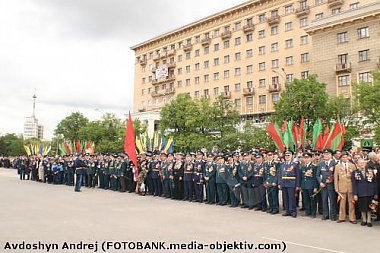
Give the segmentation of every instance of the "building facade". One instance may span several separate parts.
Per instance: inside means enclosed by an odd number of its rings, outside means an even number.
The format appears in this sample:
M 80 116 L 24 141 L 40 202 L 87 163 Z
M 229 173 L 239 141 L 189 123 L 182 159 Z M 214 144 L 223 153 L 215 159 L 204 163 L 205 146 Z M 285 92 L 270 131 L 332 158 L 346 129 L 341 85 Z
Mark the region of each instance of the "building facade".
M 34 116 L 30 116 L 32 117 L 26 117 L 26 119 L 24 123 L 24 135 L 23 133 L 24 138 L 34 138 L 43 139 L 44 129 L 43 125 L 39 124 L 38 123 L 38 119 Z
M 365 20 L 360 20 L 363 13 L 377 7 L 378 1 L 332 0 L 289 0 L 267 1 L 257 0 L 247 2 L 192 23 L 134 46 L 130 49 L 135 50 L 134 116 L 138 117 L 142 112 L 146 116 L 154 112 L 159 112 L 162 107 L 180 93 L 189 93 L 194 99 L 205 98 L 212 100 L 222 94 L 233 103 L 243 120 L 252 120 L 257 123 L 265 122 L 268 116 L 274 112 L 274 104 L 278 101 L 286 83 L 296 79 L 307 78 L 310 73 L 318 74 L 319 80 L 328 84 L 327 92 L 331 95 L 345 94 L 348 98 L 351 93 L 351 83 L 359 78 L 371 80 L 363 74 L 376 67 L 375 61 L 379 58 L 378 34 L 379 18 L 371 12 Z M 344 47 L 337 43 L 337 33 L 347 31 L 352 36 L 358 33 L 361 27 L 367 27 L 375 35 L 357 42 L 350 42 Z M 368 50 L 371 52 L 371 60 L 359 62 L 357 58 L 341 60 L 340 54 L 358 55 L 358 51 Z M 356 70 L 354 81 L 351 73 L 347 85 L 339 85 L 349 65 L 357 60 L 354 65 L 350 65 L 350 70 Z M 349 20 L 355 20 L 355 24 Z

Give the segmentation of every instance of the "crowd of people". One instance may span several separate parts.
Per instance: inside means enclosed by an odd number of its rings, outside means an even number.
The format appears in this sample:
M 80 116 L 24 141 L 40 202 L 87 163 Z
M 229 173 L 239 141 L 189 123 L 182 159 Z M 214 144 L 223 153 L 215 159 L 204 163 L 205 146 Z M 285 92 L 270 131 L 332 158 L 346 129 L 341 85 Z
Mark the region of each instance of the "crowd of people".
M 380 184 L 380 152 L 355 152 L 351 153 L 331 150 L 332 149 L 299 151 L 295 153 L 290 150 L 279 152 L 257 149 L 245 152 L 238 151 L 231 153 L 221 154 L 212 150 L 209 154 L 206 149 L 191 153 L 141 152 L 138 157 L 138 166 L 134 166 L 126 154 L 81 154 L 51 157 L 35 156 L 22 156 L 10 160 L 9 164 L 17 169 L 20 179 L 53 184 L 64 184 L 74 187 L 75 192 L 80 192 L 82 186 L 90 188 L 109 189 L 115 191 L 136 193 L 142 195 L 160 196 L 164 198 L 225 206 L 228 205 L 233 208 L 239 207 L 275 215 L 283 208 L 282 216 L 296 217 L 302 211 L 301 215 L 316 218 L 319 213 L 322 219 L 335 221 L 339 223 L 347 221 L 354 224 L 361 218 L 361 225 L 371 227 L 373 218 L 379 220 L 380 216 L 377 201 Z M 5 165 L 3 157 L 0 162 Z

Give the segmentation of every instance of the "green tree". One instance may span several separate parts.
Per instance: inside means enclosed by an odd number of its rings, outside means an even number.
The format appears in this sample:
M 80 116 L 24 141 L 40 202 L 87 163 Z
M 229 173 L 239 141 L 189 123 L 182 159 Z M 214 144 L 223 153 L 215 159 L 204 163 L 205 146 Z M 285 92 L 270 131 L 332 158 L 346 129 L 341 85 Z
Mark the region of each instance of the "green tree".
M 14 134 L 7 134 L 1 137 L 0 138 L 0 154 L 3 154 L 7 156 L 16 156 L 26 154 L 26 153 L 23 146 L 24 142 L 22 137 L 18 137 Z
M 61 121 L 57 126 L 54 133 L 55 135 L 62 134 L 64 138 L 65 139 L 72 140 L 76 140 L 80 138 L 80 129 L 88 124 L 89 120 L 81 113 L 79 112 L 75 112 Z

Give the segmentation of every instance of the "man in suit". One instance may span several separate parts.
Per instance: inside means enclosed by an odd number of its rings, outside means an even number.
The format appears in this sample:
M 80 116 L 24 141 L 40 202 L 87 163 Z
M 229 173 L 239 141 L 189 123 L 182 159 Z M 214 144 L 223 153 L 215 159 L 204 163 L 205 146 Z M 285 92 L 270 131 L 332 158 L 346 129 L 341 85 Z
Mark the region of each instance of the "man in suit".
M 340 159 L 340 163 L 335 166 L 334 179 L 334 185 L 336 193 L 339 195 L 338 199 L 340 199 L 339 212 L 339 216 L 338 223 L 345 222 L 346 218 L 346 206 L 348 201 L 349 213 L 349 221 L 354 224 L 356 224 L 355 207 L 353 203 L 353 190 L 351 177 L 352 173 L 356 168 L 355 164 L 349 163 L 349 158 L 347 152 L 342 152 Z

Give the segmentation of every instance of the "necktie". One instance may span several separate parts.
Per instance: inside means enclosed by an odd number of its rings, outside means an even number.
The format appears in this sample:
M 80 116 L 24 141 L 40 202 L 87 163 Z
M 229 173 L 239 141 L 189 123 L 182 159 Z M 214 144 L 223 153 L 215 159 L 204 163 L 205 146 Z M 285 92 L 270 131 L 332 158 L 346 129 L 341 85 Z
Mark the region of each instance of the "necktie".
M 348 167 L 347 163 L 344 163 L 346 175 L 348 172 Z

